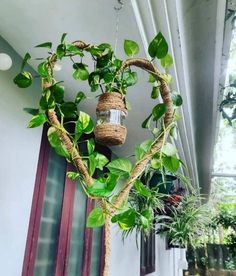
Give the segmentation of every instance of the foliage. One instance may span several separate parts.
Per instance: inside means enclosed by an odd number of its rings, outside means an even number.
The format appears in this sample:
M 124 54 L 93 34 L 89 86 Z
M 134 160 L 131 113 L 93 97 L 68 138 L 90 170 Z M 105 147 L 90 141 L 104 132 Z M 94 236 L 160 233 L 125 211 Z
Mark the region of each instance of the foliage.
M 234 82 L 229 84 L 228 89 L 229 90 L 220 104 L 219 109 L 222 114 L 223 119 L 225 119 L 230 126 L 235 127 L 236 127 L 236 94 L 235 90 L 236 86 L 236 82 L 234 79 Z M 234 91 L 231 91 L 232 90 Z M 232 114 L 229 114 L 230 113 Z
M 231 252 L 235 257 L 236 255 L 236 204 L 220 204 L 219 207 L 219 212 L 213 219 L 210 225 L 210 228 L 215 229 L 219 228 L 220 226 L 223 227 L 224 231 L 224 242 L 229 248 Z
M 164 119 L 166 114 L 170 108 L 166 102 L 155 103 L 148 117 L 143 121 L 142 126 L 152 132 L 154 139 L 145 141 L 135 147 L 136 164 L 132 164 L 130 160 L 123 157 L 110 161 L 102 154 L 96 150 L 94 138 L 86 136 L 93 132 L 94 124 L 90 115 L 80 110 L 79 104 L 88 98 L 83 91 L 78 91 L 74 101 L 67 101 L 65 95 L 65 87 L 54 78 L 54 67 L 58 60 L 69 59 L 72 63 L 72 77 L 79 82 L 87 81 L 92 93 L 101 88 L 102 92 L 117 92 L 126 95 L 128 87 L 135 85 L 138 79 L 137 72 L 133 71 L 130 66 L 124 66 L 127 61 L 123 61 L 116 57 L 110 44 L 104 43 L 99 45 L 87 44 L 81 41 L 66 43 L 66 36 L 64 32 L 59 43 L 54 50 L 51 42 L 46 42 L 35 46 L 49 49 L 49 56 L 41 61 L 37 68 L 38 74 L 42 81 L 42 95 L 37 108 L 28 108 L 24 110 L 33 116 L 28 126 L 32 128 L 46 123 L 50 125 L 48 132 L 48 141 L 58 154 L 63 156 L 70 162 L 82 161 L 76 172 L 68 172 L 66 176 L 74 181 L 79 179 L 87 196 L 96 199 L 99 203 L 100 207 L 95 208 L 88 217 L 87 227 L 100 227 L 109 219 L 127 233 L 131 232 L 135 229 L 147 234 L 156 222 L 156 210 L 164 210 L 163 195 L 142 183 L 142 176 L 147 174 L 148 170 L 159 170 L 164 173 L 171 172 L 185 182 L 185 177 L 178 172 L 182 162 L 179 160 L 175 146 L 167 141 L 169 132 L 176 139 L 176 129 L 179 116 L 176 109 L 183 103 L 179 92 L 173 91 L 172 96 L 171 111 L 173 102 L 174 112 L 170 123 L 166 125 Z M 196 209 L 190 208 L 192 196 L 187 202 L 187 198 L 178 208 L 173 210 L 173 215 L 165 225 L 174 243 L 178 242 L 185 245 L 186 240 L 191 241 L 196 231 L 196 226 L 191 234 L 190 232 L 194 218 L 199 220 L 199 223 L 204 223 L 202 208 L 197 208 L 194 201 Z M 149 45 L 148 51 L 152 60 L 143 60 L 152 66 L 153 59 L 159 59 L 163 68 L 163 72 L 149 71 L 149 82 L 153 85 L 149 95 L 155 102 L 161 92 L 161 84 L 169 85 L 172 77 L 165 72 L 165 68 L 171 66 L 173 61 L 168 52 L 168 45 L 162 33 L 158 33 Z M 25 71 L 25 66 L 31 57 L 27 52 L 23 60 L 21 71 L 14 79 L 14 83 L 21 88 L 26 88 L 32 84 L 33 78 L 30 72 Z M 125 190 L 125 186 L 117 193 L 117 185 L 120 180 L 130 183 L 134 186 L 128 197 L 117 206 L 117 201 Z M 131 40 L 124 40 L 124 50 L 128 57 L 132 57 L 138 53 L 139 47 L 137 43 Z M 138 165 L 147 157 L 152 159 L 147 164 L 145 172 L 141 170 L 136 177 L 132 177 Z M 181 225 L 177 236 L 174 232 L 178 224 L 177 217 L 185 213 L 187 226 Z M 85 55 L 89 55 L 95 64 L 92 69 L 84 61 Z M 159 139 L 162 143 L 153 153 L 153 149 Z M 99 176 L 95 176 L 95 170 L 100 171 Z M 52 114 L 56 116 L 56 123 L 52 118 Z M 85 149 L 81 150 L 82 144 Z
M 210 214 L 205 204 L 200 205 L 198 193 L 190 195 L 185 195 L 180 203 L 176 205 L 172 205 L 170 210 L 170 214 L 163 218 L 156 218 L 161 227 L 158 231 L 161 235 L 165 236 L 169 242 L 173 246 L 186 247 L 190 245 L 194 247 L 201 245 L 199 237 L 201 237 L 206 231 L 206 229 L 210 221 Z

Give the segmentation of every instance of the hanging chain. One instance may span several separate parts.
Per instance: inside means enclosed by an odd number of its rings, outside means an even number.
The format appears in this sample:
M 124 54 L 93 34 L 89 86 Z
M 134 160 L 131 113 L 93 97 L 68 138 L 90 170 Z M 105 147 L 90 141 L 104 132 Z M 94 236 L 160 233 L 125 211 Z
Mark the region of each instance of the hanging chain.
M 120 18 L 119 19 L 120 11 L 123 8 L 124 4 L 123 0 L 117 0 L 118 4 L 118 6 L 114 6 L 114 9 L 116 13 L 116 23 L 115 38 L 115 43 L 114 52 L 116 56 L 117 45 L 118 43 L 119 24 Z

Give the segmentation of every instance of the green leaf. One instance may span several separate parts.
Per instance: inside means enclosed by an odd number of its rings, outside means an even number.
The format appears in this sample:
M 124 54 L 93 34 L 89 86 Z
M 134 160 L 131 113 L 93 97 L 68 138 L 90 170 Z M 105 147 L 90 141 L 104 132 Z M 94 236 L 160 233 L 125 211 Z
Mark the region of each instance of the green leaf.
M 151 196 L 151 192 L 149 188 L 144 185 L 141 181 L 142 180 L 136 179 L 134 185 L 135 189 L 139 192 L 138 193 L 146 197 L 150 197 Z
M 139 145 L 138 144 L 135 148 L 135 154 L 136 160 L 138 160 L 142 159 L 142 158 L 146 152 L 147 153 L 149 151 L 153 142 L 153 140 L 149 139 L 147 140 L 146 140 Z
M 87 189 L 88 193 L 94 196 L 105 197 L 106 197 L 110 196 L 116 185 L 117 181 L 119 177 L 115 175 L 109 173 L 105 173 L 107 174 L 104 174 L 96 180 L 94 182 L 92 186 L 88 188 Z
M 87 141 L 87 147 L 88 155 L 90 155 L 94 152 L 95 146 L 95 142 L 93 138 L 92 138 L 88 140 Z
M 98 46 L 99 49 L 105 51 L 103 50 L 109 49 L 107 50 L 112 50 L 112 46 L 110 44 L 106 43 L 102 43 L 99 45 Z
M 153 120 L 156 121 L 162 117 L 166 112 L 167 111 L 167 107 L 165 103 L 160 103 L 162 104 L 158 104 L 153 108 L 152 112 L 153 118 L 154 116 Z
M 63 44 L 65 40 L 65 38 L 67 34 L 68 33 L 63 33 L 61 37 L 61 44 Z
M 51 92 L 48 88 L 47 90 L 45 90 L 43 95 L 40 100 L 40 105 L 41 109 L 46 110 L 51 109 L 55 107 L 55 103 L 54 99 L 51 94 Z
M 32 83 L 32 77 L 30 73 L 26 71 L 22 71 L 24 72 L 19 73 L 13 80 L 16 85 L 20 88 L 25 88 L 29 87 Z
M 142 217 L 143 215 L 150 223 L 152 221 L 154 217 L 154 213 L 152 208 L 148 208 L 150 209 L 144 209 L 141 213 Z
M 169 143 L 167 143 L 162 147 L 162 151 L 161 149 L 162 153 L 163 153 L 168 156 L 172 156 L 176 154 L 178 151 L 175 146 Z
M 132 57 L 139 52 L 139 48 L 138 44 L 134 41 L 130 40 L 125 40 L 124 43 L 124 50 L 127 56 Z
M 170 136 L 174 138 L 176 141 L 177 139 L 177 127 L 175 126 L 171 128 L 170 131 Z
M 148 128 L 149 130 L 150 126 L 152 117 L 152 114 L 150 114 L 143 122 L 141 126 L 143 127 L 141 128 Z
M 156 79 L 152 74 L 149 74 L 149 80 L 147 80 L 151 83 L 153 83 L 157 80 Z
M 47 121 L 46 117 L 44 113 L 40 113 L 37 115 L 33 116 L 28 125 L 28 128 L 34 128 L 39 126 L 43 124 Z
M 151 93 L 151 98 L 154 99 L 155 99 L 159 96 L 160 92 L 159 87 L 154 86 Z
M 126 71 L 125 70 L 122 76 L 123 80 L 125 81 L 127 86 L 131 86 L 137 83 L 138 77 L 137 79 L 137 74 L 136 72 L 132 72 L 129 70 Z
M 29 114 L 33 115 L 34 116 L 39 114 L 39 109 L 27 108 L 23 108 L 23 110 Z
M 94 208 L 90 213 L 87 219 L 87 223 L 86 226 L 90 228 L 99 227 L 105 224 L 106 216 L 101 208 Z
M 72 66 L 76 69 L 73 74 L 74 79 L 79 80 L 87 80 L 89 78 L 89 74 L 88 70 L 87 70 L 85 65 L 82 63 L 77 63 Z
M 90 119 L 88 126 L 82 131 L 86 134 L 89 134 L 93 132 L 94 128 L 94 124 L 91 118 Z
M 116 215 L 112 217 L 111 221 L 114 222 L 112 223 L 118 222 L 119 225 L 121 229 L 126 230 L 127 230 L 133 227 L 135 224 L 136 213 L 134 209 L 131 208 L 126 211 L 122 213 Z
M 178 107 L 182 105 L 183 101 L 181 95 L 176 92 L 173 92 L 172 97 L 173 104 Z
M 140 144 L 140 147 L 146 152 L 148 152 L 150 149 L 153 143 L 153 140 L 152 139 L 148 139 L 144 141 Z
M 54 97 L 56 103 L 62 103 L 64 98 L 64 90 L 65 90 L 64 86 L 58 84 L 54 84 L 54 85 L 50 87 L 50 91 L 52 92 L 52 96 Z
M 95 155 L 96 165 L 96 167 L 101 170 L 103 170 L 103 168 L 109 161 L 108 159 L 105 155 L 98 153 Z
M 48 130 L 47 137 L 48 135 L 48 140 L 50 144 L 55 150 L 57 154 L 64 157 L 68 159 L 70 158 L 70 154 L 69 153 L 61 141 L 56 131 L 56 128 L 54 127 L 50 127 Z
M 79 91 L 76 96 L 75 101 L 76 104 L 79 104 L 82 100 L 86 99 L 86 98 L 85 94 L 81 91 Z
M 80 177 L 80 174 L 76 172 L 70 171 L 68 171 L 66 175 L 67 175 L 67 176 L 70 180 L 75 181 Z
M 46 62 L 42 62 L 44 63 L 40 63 L 38 66 L 38 69 L 37 70 L 41 77 L 42 76 L 44 78 L 48 77 L 49 73 L 48 72 L 48 64 Z
M 66 51 L 66 47 L 65 44 L 62 44 L 58 45 L 56 52 L 56 54 L 59 59 L 62 59 L 65 55 Z
M 108 177 L 106 178 L 106 182 L 105 180 L 107 187 L 107 191 L 108 189 L 111 193 L 113 191 L 116 185 L 119 178 L 119 176 L 111 174 L 110 172 L 108 175 L 107 173 Z
M 93 56 L 97 57 L 101 57 L 104 50 L 97 48 L 99 47 L 92 46 L 91 47 L 86 49 L 87 53 L 88 52 Z
M 61 108 L 61 112 L 63 113 L 66 118 L 76 118 L 77 116 L 77 107 L 75 103 L 73 102 L 65 102 L 67 103 L 63 103 L 60 108 Z
M 78 119 L 76 123 L 75 132 L 77 134 L 85 133 L 88 134 L 92 132 L 93 130 L 93 123 L 91 118 L 88 114 L 81 111 L 80 110 L 80 114 Z
M 112 57 L 112 52 L 110 51 L 105 55 L 104 55 L 101 57 L 97 58 L 97 68 L 102 68 L 108 65 L 109 63 L 110 61 L 111 63 Z
M 100 81 L 100 75 L 96 72 L 92 72 L 89 76 L 88 81 L 91 88 L 91 92 L 95 92 L 98 89 Z
M 40 44 L 34 47 L 48 48 L 51 49 L 52 47 L 52 42 L 47 42 Z
M 26 53 L 24 57 L 22 63 L 21 70 L 22 72 L 26 64 L 31 57 L 32 56 L 28 53 Z
M 182 117 L 180 113 L 176 111 L 175 111 L 174 115 L 174 119 L 175 121 L 179 121 Z
M 67 46 L 66 44 L 66 51 L 67 51 L 73 54 L 78 55 L 82 57 L 84 56 L 83 51 L 79 48 L 76 46 L 72 44 L 68 44 Z
M 115 58 L 113 62 L 113 65 L 117 68 L 115 69 L 120 69 L 121 65 L 122 65 L 122 61 L 116 58 Z
M 98 181 L 100 180 L 95 180 L 92 186 L 88 187 L 87 190 L 88 193 L 93 196 L 100 197 L 106 197 L 110 195 L 111 194 L 111 190 L 110 192 L 106 187 L 106 183 L 102 182 Z
M 114 77 L 114 74 L 113 74 L 109 72 L 107 72 L 103 77 L 105 83 L 109 83 L 113 81 Z
M 107 166 L 107 167 L 112 174 L 116 175 L 125 176 L 129 176 L 131 172 L 132 168 L 132 164 L 128 159 L 124 158 L 119 158 L 110 162 Z
M 141 224 L 145 230 L 146 229 L 149 228 L 150 224 L 149 220 L 144 216 L 142 214 L 140 217 Z
M 171 66 L 173 64 L 173 60 L 171 56 L 168 54 L 163 58 L 161 60 L 161 64 L 163 68 L 167 68 Z
M 92 176 L 93 176 L 94 173 L 96 168 L 96 163 L 95 154 L 91 154 L 89 157 L 89 175 Z
M 159 159 L 157 159 L 155 158 L 151 160 L 151 167 L 155 169 L 159 169 L 161 167 L 161 163 Z
M 154 39 L 153 39 L 149 45 L 148 50 L 149 55 L 153 58 L 156 57 L 159 59 L 161 59 L 165 57 L 167 55 L 168 51 L 168 45 L 164 37 L 160 31 Z
M 162 130 L 158 128 L 154 128 L 153 127 L 152 132 L 155 137 L 159 136 L 162 131 L 160 131 Z
M 162 159 L 164 167 L 169 171 L 173 173 L 174 173 L 179 169 L 180 163 L 178 159 L 174 156 L 164 156 Z

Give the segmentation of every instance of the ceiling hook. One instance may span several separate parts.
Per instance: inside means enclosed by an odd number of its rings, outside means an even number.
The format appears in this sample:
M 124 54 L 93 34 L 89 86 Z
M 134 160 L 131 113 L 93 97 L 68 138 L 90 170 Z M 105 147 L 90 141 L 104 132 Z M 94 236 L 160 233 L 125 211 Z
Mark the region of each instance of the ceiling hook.
M 123 8 L 124 4 L 123 0 L 117 0 L 119 6 L 114 6 L 114 9 L 117 11 L 121 10 Z

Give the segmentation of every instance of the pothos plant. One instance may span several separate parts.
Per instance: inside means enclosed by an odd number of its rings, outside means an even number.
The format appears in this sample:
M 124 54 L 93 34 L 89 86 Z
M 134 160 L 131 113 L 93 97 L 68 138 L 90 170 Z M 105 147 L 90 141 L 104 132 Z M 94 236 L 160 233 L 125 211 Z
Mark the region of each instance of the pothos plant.
M 129 59 L 121 60 L 116 57 L 110 44 L 104 43 L 99 45 L 89 44 L 79 40 L 68 44 L 65 40 L 66 34 L 62 35 L 59 45 L 53 51 L 51 41 L 35 46 L 48 49 L 48 57 L 41 60 L 38 66 L 37 71 L 42 83 L 42 95 L 37 108 L 25 108 L 26 112 L 33 115 L 28 125 L 29 129 L 46 124 L 50 126 L 48 130 L 48 140 L 57 153 L 65 157 L 67 161 L 75 165 L 76 171 L 67 172 L 67 176 L 73 180 L 79 180 L 87 196 L 96 200 L 99 207 L 92 210 L 87 221 L 87 227 L 98 227 L 105 224 L 106 255 L 105 260 L 104 275 L 108 274 L 108 268 L 110 221 L 118 224 L 120 228 L 126 231 L 136 228 L 147 233 L 154 223 L 154 210 L 163 206 L 162 198 L 154 191 L 143 184 L 141 180 L 142 174 L 151 167 L 158 170 L 170 172 L 180 176 L 177 172 L 181 164 L 177 156 L 177 150 L 173 144 L 166 142 L 169 134 L 176 138 L 176 121 L 180 118 L 176 110 L 182 103 L 182 99 L 179 93 L 170 89 L 171 76 L 165 72 L 165 69 L 172 65 L 172 59 L 168 52 L 168 45 L 163 35 L 159 32 L 149 45 L 148 50 L 151 59 L 139 58 L 133 58 L 140 51 L 137 43 L 131 40 L 124 40 L 124 50 Z M 100 88 L 102 92 L 118 92 L 125 96 L 129 87 L 135 85 L 137 81 L 137 73 L 131 68 L 139 67 L 148 73 L 152 87 L 150 95 L 154 102 L 154 107 L 150 111 L 150 115 L 140 125 L 153 133 L 153 139 L 145 141 L 135 147 L 135 165 L 127 158 L 120 158 L 110 161 L 103 155 L 95 150 L 95 142 L 93 138 L 83 140 L 83 134 L 93 133 L 94 125 L 91 116 L 79 108 L 80 102 L 86 99 L 86 94 L 80 90 L 73 101 L 66 101 L 65 90 L 61 80 L 57 81 L 54 76 L 54 67 L 61 59 L 69 59 L 72 64 L 72 75 L 78 82 L 87 81 L 92 93 Z M 23 59 L 21 71 L 14 79 L 15 84 L 21 88 L 29 87 L 33 81 L 31 73 L 25 70 L 26 63 L 32 58 L 28 52 Z M 140 205 L 134 204 L 130 195 L 131 191 L 143 199 L 144 204 Z M 90 56 L 94 66 L 90 68 L 84 61 L 85 54 Z M 105 166 L 109 172 L 101 173 L 98 178 L 93 177 L 96 169 L 102 171 Z M 88 150 L 84 154 L 80 148 L 81 140 L 85 142 Z M 153 63 L 158 59 L 164 70 L 160 72 Z M 123 185 L 118 192 L 114 192 L 119 180 L 123 180 Z M 68 124 L 73 127 L 67 128 Z

